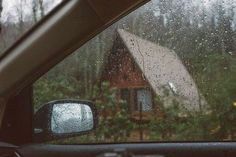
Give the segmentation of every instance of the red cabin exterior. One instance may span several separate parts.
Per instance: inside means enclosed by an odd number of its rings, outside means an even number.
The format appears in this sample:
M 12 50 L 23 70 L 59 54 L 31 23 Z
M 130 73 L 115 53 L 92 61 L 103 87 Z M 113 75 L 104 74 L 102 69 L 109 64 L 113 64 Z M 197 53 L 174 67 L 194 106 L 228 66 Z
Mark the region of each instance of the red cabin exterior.
M 119 91 L 117 95 L 118 99 L 126 100 L 132 119 L 136 121 L 147 121 L 150 114 L 153 110 L 154 106 L 154 97 L 155 95 L 148 82 L 140 69 L 133 59 L 129 51 L 125 46 L 122 40 L 118 36 L 115 42 L 111 52 L 108 56 L 107 61 L 108 61 L 105 65 L 102 75 L 101 80 L 103 82 L 109 82 L 111 87 L 116 87 Z

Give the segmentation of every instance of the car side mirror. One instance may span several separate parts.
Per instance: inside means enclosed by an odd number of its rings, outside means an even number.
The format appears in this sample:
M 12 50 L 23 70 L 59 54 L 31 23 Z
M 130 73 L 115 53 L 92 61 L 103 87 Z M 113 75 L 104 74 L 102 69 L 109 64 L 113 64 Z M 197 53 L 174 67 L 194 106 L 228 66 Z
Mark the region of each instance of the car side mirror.
M 35 113 L 34 118 L 34 142 L 42 142 L 52 140 L 54 140 L 76 136 L 88 133 L 90 131 L 96 128 L 98 122 L 96 109 L 94 105 L 89 101 L 67 100 L 57 100 L 48 103 L 44 105 Z

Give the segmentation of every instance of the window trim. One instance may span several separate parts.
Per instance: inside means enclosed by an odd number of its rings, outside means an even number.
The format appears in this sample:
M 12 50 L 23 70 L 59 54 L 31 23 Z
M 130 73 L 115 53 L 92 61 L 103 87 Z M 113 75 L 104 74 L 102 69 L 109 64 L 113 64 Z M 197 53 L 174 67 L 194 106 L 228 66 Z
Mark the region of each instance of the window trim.
M 129 111 L 130 113 L 141 112 L 138 109 L 137 98 L 138 100 L 137 96 L 137 92 L 140 90 L 146 90 L 150 91 L 151 101 L 152 104 L 151 109 L 150 111 L 141 111 L 144 112 L 152 112 L 154 109 L 155 105 L 154 102 L 155 104 L 154 97 L 154 93 L 150 87 L 134 87 L 130 88 L 121 88 L 119 94 L 119 98 L 122 99 L 122 90 L 128 90 L 129 92 L 129 102 L 127 102 L 128 104 Z

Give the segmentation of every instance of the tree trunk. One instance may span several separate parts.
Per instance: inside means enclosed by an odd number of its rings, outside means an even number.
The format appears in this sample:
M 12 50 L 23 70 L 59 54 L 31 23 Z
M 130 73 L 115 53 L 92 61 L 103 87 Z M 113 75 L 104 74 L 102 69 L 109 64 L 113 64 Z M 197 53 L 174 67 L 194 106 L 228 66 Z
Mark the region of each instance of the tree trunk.
M 2 4 L 3 0 L 0 0 L 0 35 L 1 33 L 2 27 L 1 18 L 1 14 L 3 9 L 3 5 Z
M 41 18 L 44 17 L 45 13 L 44 12 L 43 0 L 39 0 L 39 4 L 40 14 Z
M 33 20 L 35 24 L 37 21 L 37 2 L 36 1 L 32 1 L 32 6 Z
M 24 1 L 20 1 L 20 3 L 18 7 L 17 7 L 18 21 L 19 29 L 19 33 L 20 35 L 23 31 L 24 33 L 24 21 L 23 17 L 24 19 L 24 14 L 23 9 L 25 4 Z

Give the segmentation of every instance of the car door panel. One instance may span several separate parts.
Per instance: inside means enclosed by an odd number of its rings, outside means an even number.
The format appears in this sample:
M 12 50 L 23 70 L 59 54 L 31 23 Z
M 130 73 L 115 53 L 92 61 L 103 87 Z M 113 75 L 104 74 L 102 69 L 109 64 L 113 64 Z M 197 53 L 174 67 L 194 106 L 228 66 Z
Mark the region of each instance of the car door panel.
M 92 157 L 100 155 L 109 152 L 125 152 L 131 155 L 144 155 L 142 156 L 151 155 L 162 155 L 168 157 L 234 157 L 236 154 L 236 144 L 232 142 L 225 142 L 217 143 L 219 142 L 213 143 L 214 142 L 208 143 L 187 143 L 147 143 L 113 144 L 99 144 L 91 145 L 93 144 L 82 145 L 84 144 L 78 145 L 47 145 L 43 144 L 39 145 L 30 145 L 21 147 L 16 150 L 23 156 L 28 157 L 32 156 L 39 157 L 47 156 L 54 157 L 86 157 Z

